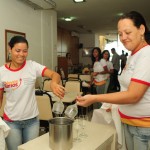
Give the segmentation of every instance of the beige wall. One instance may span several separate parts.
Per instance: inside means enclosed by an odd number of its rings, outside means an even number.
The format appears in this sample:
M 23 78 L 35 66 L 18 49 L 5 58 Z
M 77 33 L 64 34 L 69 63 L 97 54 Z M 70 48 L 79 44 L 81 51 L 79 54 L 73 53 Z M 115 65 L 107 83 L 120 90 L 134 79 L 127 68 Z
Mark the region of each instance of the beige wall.
M 43 64 L 52 69 L 54 69 L 57 64 L 56 56 L 57 54 L 57 15 L 55 11 L 51 10 L 35 10 L 32 8 L 19 1 L 15 0 L 0 0 L 0 11 L 1 9 L 0 18 L 1 22 L 0 29 L 0 36 L 1 34 L 0 43 L 0 66 L 4 64 L 5 62 L 5 29 L 17 31 L 26 33 L 26 37 L 29 43 L 29 54 L 28 59 L 31 59 Z

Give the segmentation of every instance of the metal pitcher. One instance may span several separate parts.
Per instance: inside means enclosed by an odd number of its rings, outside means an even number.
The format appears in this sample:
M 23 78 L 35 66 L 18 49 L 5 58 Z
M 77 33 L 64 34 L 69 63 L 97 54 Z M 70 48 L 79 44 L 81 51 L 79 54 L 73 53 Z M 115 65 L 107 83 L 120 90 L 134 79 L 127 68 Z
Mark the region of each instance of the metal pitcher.
M 56 117 L 52 119 L 49 122 L 49 140 L 50 148 L 53 150 L 70 150 L 72 148 L 73 144 L 73 120 L 69 118 L 63 117 Z

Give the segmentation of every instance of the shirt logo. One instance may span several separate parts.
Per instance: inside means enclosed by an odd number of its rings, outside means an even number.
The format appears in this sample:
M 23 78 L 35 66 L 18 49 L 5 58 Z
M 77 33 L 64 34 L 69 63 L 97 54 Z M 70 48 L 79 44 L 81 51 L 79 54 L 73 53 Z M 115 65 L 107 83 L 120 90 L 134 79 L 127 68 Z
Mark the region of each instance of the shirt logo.
M 13 88 L 15 90 L 16 89 L 21 85 L 22 79 L 19 80 L 9 81 L 4 82 L 4 88 Z

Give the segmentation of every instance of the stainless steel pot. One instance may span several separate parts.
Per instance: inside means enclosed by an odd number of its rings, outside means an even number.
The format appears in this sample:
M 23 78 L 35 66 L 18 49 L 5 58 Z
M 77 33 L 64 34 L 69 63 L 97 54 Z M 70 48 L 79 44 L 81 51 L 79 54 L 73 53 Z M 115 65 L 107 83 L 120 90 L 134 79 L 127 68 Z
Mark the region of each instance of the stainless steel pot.
M 49 140 L 50 148 L 53 150 L 70 150 L 72 148 L 73 144 L 73 120 L 65 117 L 56 117 L 52 119 L 49 122 Z

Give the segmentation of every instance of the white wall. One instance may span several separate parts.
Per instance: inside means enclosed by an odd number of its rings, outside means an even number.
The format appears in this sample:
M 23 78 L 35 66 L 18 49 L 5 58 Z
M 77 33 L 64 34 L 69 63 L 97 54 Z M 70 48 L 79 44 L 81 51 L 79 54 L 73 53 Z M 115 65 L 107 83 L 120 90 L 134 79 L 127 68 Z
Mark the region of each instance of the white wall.
M 57 56 L 56 58 L 57 50 L 56 51 L 57 43 L 57 16 L 55 11 L 53 10 L 35 10 L 32 8 L 19 1 L 15 0 L 0 0 L 0 23 L 1 21 L 0 30 L 0 38 L 0 66 L 4 64 L 5 62 L 5 29 L 17 31 L 26 33 L 26 37 L 29 43 L 29 54 L 28 59 L 31 59 L 36 61 L 52 69 L 54 69 L 57 64 Z

